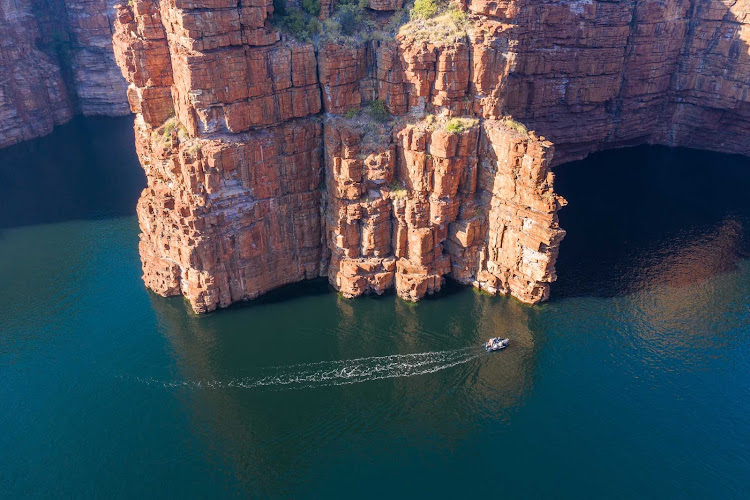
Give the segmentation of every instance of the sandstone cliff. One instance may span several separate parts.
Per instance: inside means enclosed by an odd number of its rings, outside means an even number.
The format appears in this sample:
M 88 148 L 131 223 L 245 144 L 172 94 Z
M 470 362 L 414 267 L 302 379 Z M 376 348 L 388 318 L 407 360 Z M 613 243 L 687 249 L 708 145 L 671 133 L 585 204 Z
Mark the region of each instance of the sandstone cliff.
M 323 275 L 347 298 L 394 288 L 400 297 L 413 301 L 440 289 L 446 276 L 493 293 L 504 293 L 532 303 L 548 298 L 562 232 L 555 215 L 565 201 L 555 194 L 550 166 L 604 147 L 653 142 L 748 153 L 748 64 L 746 3 L 633 0 L 624 2 L 519 0 L 504 2 L 469 1 L 442 13 L 413 20 L 388 37 L 382 12 L 400 7 L 398 2 L 370 1 L 362 27 L 370 36 L 328 21 L 315 43 L 299 41 L 273 26 L 274 4 L 269 0 L 134 0 L 131 5 L 118 5 L 114 39 L 116 59 L 130 84 L 127 95 L 136 119 L 137 150 L 149 181 L 138 205 L 144 278 L 148 286 L 162 295 L 183 294 L 198 313 L 252 298 L 282 284 Z M 321 4 L 320 17 L 339 16 L 334 3 Z M 351 5 L 342 8 L 353 23 Z
M 112 49 L 112 19 L 115 13 L 108 0 L 40 0 L 24 1 L 0 0 L 0 147 L 49 133 L 55 125 L 66 122 L 76 113 L 91 115 L 121 115 L 129 112 L 124 93 L 126 85 L 115 64 Z
M 556 146 L 555 164 L 584 156 L 592 150 L 646 142 L 746 154 L 750 153 L 750 144 L 747 140 L 750 122 L 750 55 L 750 3 L 745 0 L 631 0 L 620 2 L 581 0 L 562 2 L 531 0 L 503 3 L 472 0 L 466 5 L 469 10 L 485 16 L 489 24 L 507 35 L 507 51 L 502 54 L 490 53 L 508 69 L 500 85 L 488 86 L 486 93 L 497 100 L 497 108 L 550 138 Z M 497 45 L 495 35 L 488 35 L 481 42 Z

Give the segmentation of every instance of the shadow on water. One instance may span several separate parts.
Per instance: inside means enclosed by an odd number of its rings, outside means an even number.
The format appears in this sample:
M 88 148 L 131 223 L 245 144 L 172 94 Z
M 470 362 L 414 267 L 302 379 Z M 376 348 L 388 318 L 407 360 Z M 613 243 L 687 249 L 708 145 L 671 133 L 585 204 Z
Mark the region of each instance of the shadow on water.
M 146 184 L 144 172 L 139 165 L 134 146 L 133 117 L 110 118 L 98 117 L 79 118 L 56 128 L 52 134 L 0 150 L 0 197 L 6 210 L 0 211 L 0 229 L 81 219 L 95 219 L 134 214 L 138 196 Z
M 739 261 L 750 256 L 750 205 L 747 194 L 750 183 L 750 158 L 696 150 L 655 146 L 640 146 L 596 153 L 583 160 L 562 165 L 556 168 L 556 190 L 570 202 L 560 213 L 560 224 L 567 231 L 557 263 L 558 280 L 552 287 L 552 300 L 580 296 L 614 297 L 660 286 L 683 287 L 735 269 Z
M 272 304 L 277 304 L 295 300 L 300 297 L 307 296 L 314 296 L 335 293 L 335 291 L 330 285 L 327 278 L 315 278 L 285 285 L 270 291 L 252 300 L 233 303 L 227 308 L 217 310 L 205 316 L 209 316 L 229 310 L 239 310 Z
M 230 310 L 239 310 L 274 304 L 289 302 L 302 297 L 309 296 L 325 295 L 329 294 L 334 295 L 338 293 L 330 284 L 327 278 L 321 277 L 302 281 L 285 285 L 270 291 L 258 297 L 248 301 L 237 302 L 226 308 L 216 310 L 204 317 Z M 463 292 L 467 287 L 447 277 L 442 287 L 438 292 L 425 296 L 423 301 L 440 300 Z M 366 301 L 391 301 L 395 295 L 395 289 L 390 289 L 379 295 L 374 294 L 358 297 L 357 300 Z M 403 302 L 405 306 L 417 304 L 415 303 Z
M 225 463 L 226 470 L 250 492 L 294 494 L 322 478 L 309 476 L 312 463 L 325 463 L 344 478 L 352 457 L 366 456 L 386 469 L 392 466 L 393 439 L 400 441 L 405 449 L 442 450 L 449 453 L 485 426 L 497 426 L 498 418 L 508 420 L 532 386 L 541 340 L 533 325 L 535 311 L 515 301 L 488 296 L 463 287 L 440 301 L 421 302 L 418 308 L 389 294 L 375 299 L 349 300 L 332 293 L 305 293 L 305 288 L 290 288 L 263 307 L 230 308 L 217 315 L 194 316 L 183 301 L 152 296 L 152 306 L 157 315 L 161 333 L 168 339 L 176 365 L 173 379 L 144 381 L 155 390 L 172 392 L 180 398 L 193 419 L 193 428 Z M 498 357 L 485 354 L 480 341 L 493 334 L 511 336 L 514 347 Z M 475 429 L 455 424 L 468 418 L 477 419 Z M 325 282 L 312 282 L 323 292 Z

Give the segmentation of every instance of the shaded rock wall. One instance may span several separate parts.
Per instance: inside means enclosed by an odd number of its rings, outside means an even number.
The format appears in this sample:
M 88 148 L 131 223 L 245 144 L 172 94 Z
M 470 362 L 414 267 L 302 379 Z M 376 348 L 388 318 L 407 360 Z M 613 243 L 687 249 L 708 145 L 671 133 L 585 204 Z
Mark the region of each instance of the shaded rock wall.
M 528 0 L 495 3 L 482 0 L 468 0 L 467 9 L 485 16 L 483 33 L 476 36 L 483 46 L 504 47 L 504 51 L 482 51 L 482 57 L 490 57 L 498 67 L 507 66 L 507 73 L 479 93 L 497 98 L 497 111 L 508 114 L 553 140 L 556 146 L 555 164 L 584 156 L 592 150 L 646 142 L 749 154 L 750 144 L 747 139 L 750 122 L 750 50 L 749 2 L 745 1 L 697 0 L 632 0 L 617 2 L 582 0 L 567 2 Z
M 111 19 L 114 15 L 108 0 L 34 0 L 28 1 L 0 0 L 0 148 L 49 133 L 55 125 L 66 122 L 76 113 L 91 115 L 122 115 L 128 112 L 124 96 L 126 84 L 116 66 L 112 52 L 112 34 Z
M 127 84 L 124 80 L 114 59 L 112 45 L 114 11 L 111 0 L 65 0 L 65 7 L 67 14 L 67 22 L 71 43 L 71 63 L 74 79 L 75 98 L 77 105 L 75 111 L 87 115 L 127 115 L 128 108 L 124 93 Z
M 548 298 L 555 277 L 554 264 L 564 232 L 558 227 L 557 211 L 566 202 L 554 193 L 551 166 L 600 148 L 652 142 L 748 153 L 746 5 L 704 1 L 553 2 L 544 0 L 504 2 L 469 1 L 462 7 L 472 13 L 465 33 L 436 24 L 405 27 L 395 39 L 328 41 L 317 46 L 292 40 L 271 28 L 272 2 L 261 0 L 134 0 L 132 6 L 119 5 L 114 37 L 116 58 L 129 83 L 128 98 L 136 119 L 137 150 L 150 182 L 139 203 L 142 260 L 146 285 L 164 295 L 184 294 L 198 313 L 250 298 L 285 283 L 322 275 L 347 297 L 395 289 L 400 297 L 413 301 L 440 289 L 446 276 L 493 293 L 509 294 L 532 304 Z M 365 110 L 377 98 L 392 116 L 384 121 Z M 373 8 L 389 9 L 384 1 Z

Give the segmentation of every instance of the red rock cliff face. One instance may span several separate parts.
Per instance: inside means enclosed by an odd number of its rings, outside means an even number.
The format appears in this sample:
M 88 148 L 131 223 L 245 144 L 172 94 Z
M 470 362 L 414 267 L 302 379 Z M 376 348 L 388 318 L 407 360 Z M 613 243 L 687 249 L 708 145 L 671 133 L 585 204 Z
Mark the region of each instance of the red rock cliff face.
M 77 104 L 76 111 L 86 115 L 123 115 L 129 112 L 124 93 L 127 84 L 124 80 L 115 62 L 112 48 L 113 24 L 115 13 L 112 0 L 65 0 L 64 4 L 67 15 L 67 25 L 71 43 L 71 55 L 70 64 L 72 71 L 74 91 Z
M 486 23 L 496 32 L 481 38 L 483 46 L 507 43 L 503 51 L 481 51 L 481 57 L 505 69 L 506 73 L 482 88 L 482 93 L 496 100 L 496 111 L 508 114 L 553 140 L 557 151 L 554 164 L 583 156 L 592 150 L 646 142 L 749 154 L 750 144 L 747 140 L 750 121 L 750 51 L 750 4 L 746 1 L 696 0 L 633 0 L 618 2 L 583 0 L 561 2 L 522 0 L 518 2 L 488 2 L 484 0 L 468 0 L 468 10 L 487 16 Z
M 628 2 L 470 1 L 462 7 L 472 14 L 464 31 L 433 20 L 406 25 L 394 39 L 327 41 L 314 44 L 295 42 L 271 28 L 272 2 L 265 0 L 135 0 L 131 6 L 119 5 L 114 37 L 116 58 L 129 84 L 128 99 L 136 117 L 137 148 L 149 182 L 138 205 L 144 278 L 148 286 L 162 295 L 183 294 L 198 313 L 251 298 L 286 283 L 323 275 L 347 298 L 392 289 L 409 301 L 439 290 L 447 277 L 496 293 L 509 294 L 532 304 L 548 298 L 555 277 L 554 264 L 563 235 L 556 213 L 565 202 L 554 193 L 551 166 L 597 149 L 647 141 L 748 153 L 748 63 L 746 5 L 698 2 L 635 0 Z M 364 110 L 373 99 L 383 103 L 391 118 L 384 121 Z M 399 6 L 398 2 L 380 2 L 370 8 L 385 11 Z M 325 3 L 321 18 L 331 13 L 333 4 Z
M 115 13 L 107 0 L 36 0 L 22 1 L 0 0 L 0 148 L 49 133 L 55 125 L 66 122 L 76 113 L 91 115 L 123 115 L 128 111 L 124 95 L 125 84 L 114 61 L 112 50 L 112 32 L 111 21 Z

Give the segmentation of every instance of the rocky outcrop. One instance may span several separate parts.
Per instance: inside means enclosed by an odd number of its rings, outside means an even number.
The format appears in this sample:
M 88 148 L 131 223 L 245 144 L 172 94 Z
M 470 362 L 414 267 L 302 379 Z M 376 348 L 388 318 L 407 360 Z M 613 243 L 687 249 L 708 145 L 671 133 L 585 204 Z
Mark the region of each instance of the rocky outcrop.
M 132 7 L 120 6 L 116 22 L 115 55 L 129 82 L 128 99 L 136 117 L 136 147 L 149 181 L 137 207 L 142 231 L 140 246 L 146 284 L 160 295 L 184 294 L 196 311 L 203 312 L 255 297 L 281 285 L 321 275 L 325 271 L 324 248 L 321 242 L 322 124 L 315 115 L 321 109 L 314 54 L 310 44 L 281 44 L 275 31 L 260 32 L 266 12 L 249 9 L 233 33 L 231 26 L 207 25 L 202 33 L 211 33 L 211 51 L 198 52 L 206 44 L 183 46 L 186 26 L 199 26 L 203 10 L 192 11 L 190 2 L 177 2 L 187 9 L 147 0 L 135 0 Z M 215 50 L 236 37 L 249 43 Z M 223 75 L 226 79 L 213 78 L 214 73 Z
M 142 230 L 140 248 L 146 285 L 161 295 L 185 294 L 195 311 L 203 312 L 252 298 L 282 285 L 321 275 L 325 264 L 322 260 L 321 229 L 321 148 L 322 126 L 316 118 L 286 123 L 276 128 L 241 134 L 229 140 L 186 138 L 185 132 L 167 126 L 155 131 L 144 121 L 136 120 L 136 134 L 140 159 L 149 158 L 146 168 L 148 185 L 140 199 L 137 211 Z
M 37 0 L 18 2 L 6 0 L 0 2 L 0 148 L 49 133 L 55 125 L 66 122 L 76 113 L 91 115 L 122 115 L 128 112 L 124 96 L 125 83 L 116 66 L 112 52 L 112 40 L 111 18 L 114 14 L 107 0 Z
M 482 28 L 475 31 L 474 43 L 494 48 L 481 51 L 481 57 L 501 70 L 492 84 L 478 94 L 492 98 L 495 107 L 482 106 L 484 115 L 508 114 L 551 139 L 556 145 L 555 164 L 582 157 L 594 150 L 646 142 L 749 154 L 750 144 L 747 140 L 750 121 L 750 50 L 749 4 L 745 1 L 697 0 L 632 0 L 621 2 L 582 0 L 562 2 L 524 0 L 498 3 L 470 0 L 467 8 L 483 16 Z
M 162 295 L 183 294 L 200 313 L 253 297 L 286 283 L 323 275 L 347 298 L 394 289 L 401 298 L 414 301 L 440 289 L 446 277 L 495 293 L 509 294 L 531 304 L 547 299 L 555 277 L 554 264 L 564 232 L 558 225 L 557 212 L 566 202 L 555 194 L 551 166 L 601 148 L 651 142 L 748 153 L 748 91 L 747 5 L 681 0 L 630 0 L 625 2 L 520 0 L 505 2 L 465 1 L 460 11 L 408 23 L 395 38 L 322 38 L 316 45 L 296 41 L 272 28 L 273 4 L 266 0 L 137 0 L 117 7 L 115 54 L 129 84 L 128 99 L 136 118 L 137 149 L 149 183 L 138 205 L 144 278 L 148 286 Z M 397 2 L 369 2 L 371 10 L 393 10 Z M 334 2 L 324 3 L 321 18 L 331 13 Z

